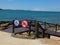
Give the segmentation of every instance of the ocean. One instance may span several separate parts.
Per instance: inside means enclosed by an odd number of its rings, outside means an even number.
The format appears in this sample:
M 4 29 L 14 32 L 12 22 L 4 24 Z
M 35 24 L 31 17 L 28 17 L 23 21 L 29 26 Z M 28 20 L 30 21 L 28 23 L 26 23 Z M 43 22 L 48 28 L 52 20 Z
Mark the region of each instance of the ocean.
M 60 12 L 47 11 L 34 11 L 22 10 L 0 10 L 0 21 L 11 21 L 16 19 L 21 20 L 25 19 L 32 20 L 36 20 L 45 22 L 54 23 L 59 23 L 60 25 Z

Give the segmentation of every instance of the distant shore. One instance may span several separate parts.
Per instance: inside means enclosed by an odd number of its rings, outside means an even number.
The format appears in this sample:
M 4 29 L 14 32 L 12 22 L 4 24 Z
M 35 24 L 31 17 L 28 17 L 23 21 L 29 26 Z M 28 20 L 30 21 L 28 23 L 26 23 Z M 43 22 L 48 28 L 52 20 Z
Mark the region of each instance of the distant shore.
M 0 8 L 0 10 L 4 10 L 2 9 Z

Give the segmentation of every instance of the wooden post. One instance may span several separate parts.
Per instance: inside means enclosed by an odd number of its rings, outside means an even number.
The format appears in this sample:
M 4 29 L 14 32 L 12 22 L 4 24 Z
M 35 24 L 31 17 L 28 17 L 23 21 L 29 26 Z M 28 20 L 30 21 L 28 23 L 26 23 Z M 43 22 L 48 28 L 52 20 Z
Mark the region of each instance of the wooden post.
M 57 32 L 57 23 L 56 25 L 56 29 L 55 29 Z
M 33 21 L 30 21 L 29 24 L 29 37 L 31 34 L 31 22 Z
M 47 27 L 45 26 L 47 26 L 45 21 L 44 23 L 44 27 L 46 31 L 47 29 Z
M 12 33 L 14 33 L 14 19 L 13 22 L 13 29 Z
M 44 22 L 44 27 L 45 31 L 44 29 L 42 33 L 44 39 L 45 36 L 45 32 L 46 28 L 46 22 Z
M 50 34 L 48 34 L 48 38 L 50 38 Z
M 36 38 L 40 37 L 38 35 L 38 23 L 39 22 L 35 21 L 35 38 Z

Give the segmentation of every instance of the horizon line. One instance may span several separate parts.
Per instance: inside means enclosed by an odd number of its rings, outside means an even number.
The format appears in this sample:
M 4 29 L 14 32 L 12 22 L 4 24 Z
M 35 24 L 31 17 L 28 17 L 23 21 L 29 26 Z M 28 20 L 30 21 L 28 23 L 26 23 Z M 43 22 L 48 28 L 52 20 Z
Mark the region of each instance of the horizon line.
M 48 10 L 34 10 L 22 9 L 6 9 L 0 8 L 2 10 L 18 10 L 29 11 L 43 11 L 54 12 L 60 12 L 60 11 Z

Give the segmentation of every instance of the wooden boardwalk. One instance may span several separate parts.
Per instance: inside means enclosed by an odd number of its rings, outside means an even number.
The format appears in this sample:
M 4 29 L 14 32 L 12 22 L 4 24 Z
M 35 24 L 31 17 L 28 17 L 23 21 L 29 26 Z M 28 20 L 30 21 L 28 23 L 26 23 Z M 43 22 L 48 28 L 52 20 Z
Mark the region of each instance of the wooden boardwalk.
M 47 23 L 48 22 L 36 21 L 36 20 L 27 20 L 29 24 L 28 28 L 23 28 L 20 26 L 19 27 L 15 27 L 13 24 L 15 24 L 13 22 L 10 22 L 7 25 L 4 25 L 5 29 L 7 29 L 9 25 L 13 25 L 13 28 L 12 31 L 10 31 L 10 33 L 19 34 L 19 33 L 24 33 L 24 32 L 27 32 L 30 35 L 31 32 L 35 33 L 35 36 L 39 36 L 41 32 L 43 37 L 45 37 L 46 33 L 48 36 L 47 37 L 50 38 L 50 35 L 57 36 L 60 37 L 60 32 L 58 30 L 60 30 L 60 25 L 58 24 Z M 51 30 L 51 27 L 54 28 L 54 30 L 53 29 Z M 9 32 L 9 31 L 6 31 L 6 32 Z M 5 22 L 4 22 L 5 23 Z M 7 22 L 6 22 L 7 23 Z M 0 23 L 1 24 L 1 23 Z M 1 25 L 0 26 L 1 26 Z M 50 29 L 49 29 L 50 28 Z M 38 34 L 39 33 L 39 34 Z
M 46 37 L 50 38 L 50 35 L 56 36 L 60 37 L 60 32 L 57 32 L 58 28 L 57 30 L 58 25 L 60 28 L 60 25 L 56 24 L 49 23 L 38 21 L 34 20 L 36 21 L 31 21 L 33 20 L 29 21 L 29 25 L 28 29 L 24 29 L 18 28 L 16 30 L 14 26 L 13 29 L 13 33 L 16 34 L 22 33 L 25 32 L 30 32 L 27 34 L 31 35 L 29 34 L 33 31 L 35 34 L 35 36 L 39 36 L 38 32 L 39 33 L 42 33 L 43 39 L 47 33 L 48 36 Z M 48 30 L 48 27 L 55 27 L 55 31 L 53 30 Z M 32 29 L 30 28 L 35 27 Z M 43 26 L 42 27 L 42 25 L 43 25 Z

